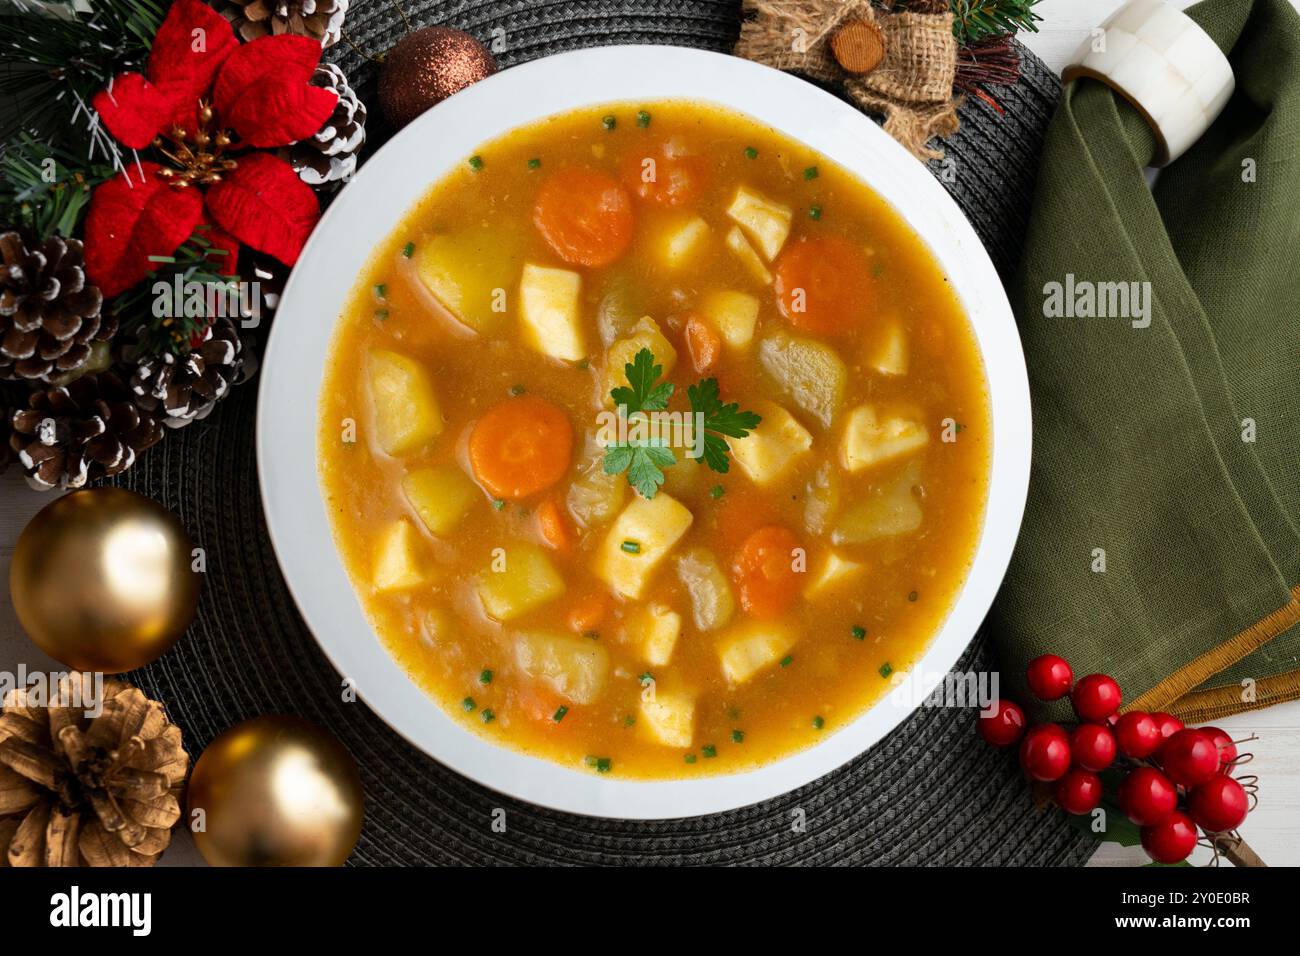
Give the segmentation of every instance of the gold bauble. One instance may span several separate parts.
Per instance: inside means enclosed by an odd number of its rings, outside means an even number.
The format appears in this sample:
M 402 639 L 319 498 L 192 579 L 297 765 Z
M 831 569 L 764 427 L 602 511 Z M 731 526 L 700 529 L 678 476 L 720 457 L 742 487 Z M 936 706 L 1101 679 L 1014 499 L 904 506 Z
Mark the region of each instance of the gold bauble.
M 431 107 L 468 86 L 495 73 L 497 66 L 492 53 L 475 38 L 462 31 L 446 27 L 434 26 L 416 30 L 402 39 L 384 56 L 379 75 L 378 96 L 384 115 L 392 126 L 399 129 Z
M 48 504 L 30 521 L 18 539 L 10 571 L 11 599 L 24 630 L 44 652 L 75 670 L 118 674 L 150 663 L 169 649 L 190 624 L 196 612 L 200 575 L 193 570 L 192 543 L 180 521 L 159 503 L 124 489 L 98 488 L 73 492 Z
M 188 790 L 189 820 L 200 853 L 213 866 L 339 866 L 346 860 L 358 840 L 362 825 L 364 801 L 358 768 L 349 753 L 331 734 L 302 718 L 291 716 L 265 716 L 248 720 L 224 732 L 206 748 L 193 768 Z

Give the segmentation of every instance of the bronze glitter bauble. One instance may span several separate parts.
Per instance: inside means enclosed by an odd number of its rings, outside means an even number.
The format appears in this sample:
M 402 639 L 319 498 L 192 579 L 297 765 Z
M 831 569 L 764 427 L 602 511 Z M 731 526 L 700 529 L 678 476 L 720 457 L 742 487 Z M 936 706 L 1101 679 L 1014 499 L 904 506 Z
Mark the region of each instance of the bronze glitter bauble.
M 340 866 L 347 859 L 359 837 L 363 821 L 364 799 L 357 765 L 349 753 L 330 733 L 308 721 L 295 716 L 272 715 L 250 719 L 222 733 L 205 749 L 193 768 L 187 792 L 188 817 L 197 847 L 212 866 Z
M 49 503 L 29 523 L 18 538 L 10 571 L 11 600 L 23 629 L 42 650 L 60 662 L 80 671 L 119 673 L 146 665 L 167 651 L 191 623 L 196 611 L 201 576 L 193 570 L 192 542 L 178 518 L 156 501 L 123 489 L 106 487 L 77 491 Z
M 384 115 L 394 128 L 400 129 L 426 110 L 466 87 L 494 73 L 497 68 L 494 58 L 486 47 L 467 33 L 447 27 L 426 27 L 409 34 L 388 52 L 380 70 L 378 93 Z

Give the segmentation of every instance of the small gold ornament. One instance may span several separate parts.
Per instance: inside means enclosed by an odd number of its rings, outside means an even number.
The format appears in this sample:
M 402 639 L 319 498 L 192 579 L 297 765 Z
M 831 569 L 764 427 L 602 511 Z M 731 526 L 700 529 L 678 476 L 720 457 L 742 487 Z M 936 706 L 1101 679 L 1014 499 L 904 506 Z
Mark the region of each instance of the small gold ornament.
M 364 801 L 358 768 L 349 753 L 330 733 L 296 716 L 273 715 L 250 719 L 224 732 L 206 748 L 194 766 L 188 790 L 189 818 L 196 844 L 207 861 L 213 866 L 339 866 L 345 862 L 359 838 L 363 819 Z
M 497 65 L 490 51 L 474 37 L 455 29 L 435 26 L 416 30 L 399 41 L 384 57 L 379 77 L 378 94 L 384 114 L 393 127 L 400 129 L 426 110 L 464 88 L 496 72 Z
M 167 652 L 193 620 L 199 594 L 199 575 L 193 569 L 192 543 L 180 521 L 161 504 L 124 489 L 98 488 L 73 492 L 47 505 L 30 521 L 18 539 L 10 571 L 11 598 L 21 625 L 36 644 L 51 657 L 77 670 L 117 673 L 141 667 Z

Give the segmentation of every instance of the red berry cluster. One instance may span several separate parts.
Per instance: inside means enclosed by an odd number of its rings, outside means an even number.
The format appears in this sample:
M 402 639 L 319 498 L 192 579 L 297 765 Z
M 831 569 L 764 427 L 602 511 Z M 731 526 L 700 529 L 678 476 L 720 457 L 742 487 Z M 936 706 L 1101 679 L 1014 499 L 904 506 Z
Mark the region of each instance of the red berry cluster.
M 1155 862 L 1175 863 L 1188 858 L 1198 840 L 1197 826 L 1208 834 L 1234 830 L 1244 821 L 1250 807 L 1246 790 L 1232 775 L 1238 751 L 1228 734 L 1217 728 L 1188 728 L 1172 714 L 1134 711 L 1119 715 L 1121 692 L 1118 683 L 1108 675 L 1092 674 L 1075 681 L 1072 668 L 1062 657 L 1046 653 L 1030 662 L 1025 675 L 1032 694 L 1041 701 L 1054 701 L 1069 695 L 1079 722 L 1070 730 L 1054 722 L 1027 727 L 1023 709 L 1013 701 L 1000 698 L 991 714 L 980 716 L 979 731 L 987 742 L 1000 748 L 1019 744 L 1020 764 L 1029 779 L 1052 785 L 1053 799 L 1070 814 L 1088 814 L 1102 803 L 1104 785 L 1099 773 L 1117 764 L 1123 775 L 1116 795 L 1120 809 L 1140 830 L 1142 846 Z

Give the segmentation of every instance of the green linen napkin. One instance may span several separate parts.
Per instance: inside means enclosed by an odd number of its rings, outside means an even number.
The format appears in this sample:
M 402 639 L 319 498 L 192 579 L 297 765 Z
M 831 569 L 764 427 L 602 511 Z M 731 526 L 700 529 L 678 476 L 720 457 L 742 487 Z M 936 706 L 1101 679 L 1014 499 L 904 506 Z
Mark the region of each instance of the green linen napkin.
M 1048 131 L 1024 255 L 1009 288 L 1027 358 L 1034 406 L 1034 453 L 1027 513 L 1012 565 L 990 618 L 1006 678 L 1022 692 L 1025 662 L 1049 650 L 1069 659 L 1077 674 L 1109 672 L 1121 683 L 1127 707 L 1171 711 L 1201 721 L 1300 695 L 1300 19 L 1287 0 L 1208 0 L 1187 11 L 1231 58 L 1237 90 L 1212 129 L 1148 189 L 1143 169 L 1155 154 L 1155 136 L 1129 102 L 1096 80 L 1082 79 L 1068 85 Z

